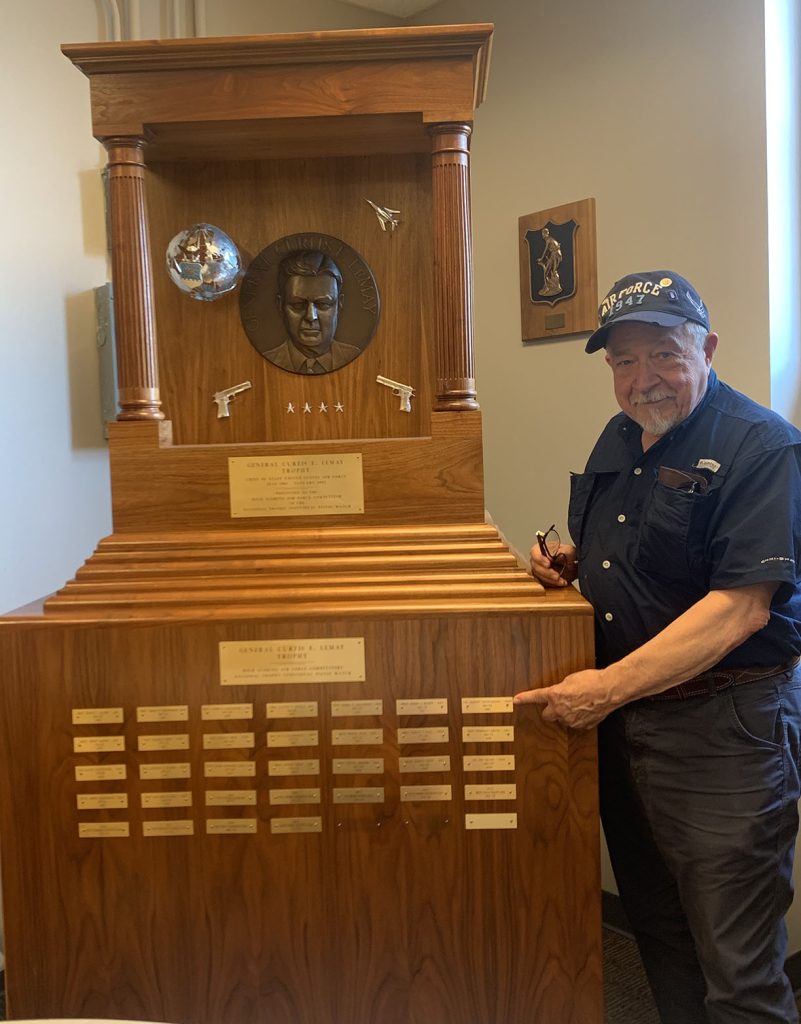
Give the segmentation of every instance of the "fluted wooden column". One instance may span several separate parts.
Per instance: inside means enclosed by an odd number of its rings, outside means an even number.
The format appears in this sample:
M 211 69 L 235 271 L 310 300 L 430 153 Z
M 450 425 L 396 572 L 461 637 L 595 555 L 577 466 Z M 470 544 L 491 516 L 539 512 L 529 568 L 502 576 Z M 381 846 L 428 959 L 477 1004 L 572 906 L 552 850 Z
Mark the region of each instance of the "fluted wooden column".
M 434 242 L 434 285 L 437 393 L 434 410 L 478 410 L 474 374 L 473 343 L 472 259 L 468 143 L 471 127 L 465 124 L 444 123 L 431 126 L 432 152 Z
M 117 353 L 119 404 L 118 420 L 164 420 L 159 394 L 152 275 L 148 229 L 146 214 L 143 148 L 144 140 L 138 137 L 111 137 L 103 140 L 108 156 L 108 186 Z

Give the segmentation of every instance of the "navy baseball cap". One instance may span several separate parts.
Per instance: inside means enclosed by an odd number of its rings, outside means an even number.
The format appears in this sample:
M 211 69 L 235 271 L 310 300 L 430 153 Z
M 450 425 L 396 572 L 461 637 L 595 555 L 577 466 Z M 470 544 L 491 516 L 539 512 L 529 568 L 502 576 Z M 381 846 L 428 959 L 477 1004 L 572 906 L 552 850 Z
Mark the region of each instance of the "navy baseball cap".
M 687 280 L 673 271 L 659 270 L 630 274 L 615 283 L 600 305 L 598 312 L 600 326 L 588 339 L 585 350 L 589 354 L 605 347 L 609 329 L 615 324 L 627 321 L 637 321 L 662 327 L 673 327 L 689 321 L 701 324 L 708 332 L 710 328 L 708 311 L 703 301 Z

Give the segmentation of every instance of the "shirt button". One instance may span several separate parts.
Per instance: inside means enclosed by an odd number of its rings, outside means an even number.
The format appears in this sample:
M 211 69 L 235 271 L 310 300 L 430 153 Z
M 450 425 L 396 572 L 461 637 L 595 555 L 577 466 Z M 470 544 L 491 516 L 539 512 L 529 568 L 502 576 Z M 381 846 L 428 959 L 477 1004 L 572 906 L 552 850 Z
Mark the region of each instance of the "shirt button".
M 612 613 L 608 612 L 604 615 L 605 620 L 608 622 L 612 622 L 614 617 Z
M 633 471 L 634 475 L 638 476 L 642 474 L 642 468 L 640 467 L 636 467 Z
M 618 522 L 623 523 L 627 520 L 625 514 L 619 514 L 617 518 Z
M 611 566 L 611 561 L 605 559 L 602 563 L 602 567 L 605 569 L 609 569 Z

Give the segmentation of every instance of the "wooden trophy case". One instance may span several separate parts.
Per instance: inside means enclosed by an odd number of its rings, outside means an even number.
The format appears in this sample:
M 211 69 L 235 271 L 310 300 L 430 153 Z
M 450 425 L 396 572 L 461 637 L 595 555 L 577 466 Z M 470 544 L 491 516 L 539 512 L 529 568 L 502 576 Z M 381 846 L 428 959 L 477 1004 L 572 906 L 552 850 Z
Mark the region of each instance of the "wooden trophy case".
M 511 694 L 592 664 L 592 615 L 574 588 L 547 593 L 523 570 L 484 513 L 481 431 L 473 368 L 469 145 L 473 114 L 485 91 L 491 25 L 64 46 L 64 52 L 90 79 L 94 134 L 107 148 L 120 414 L 109 430 L 114 532 L 56 596 L 0 621 L 3 666 L 0 807 L 8 1007 L 11 1017 L 95 1016 L 200 1024 L 597 1024 L 601 1021 L 599 864 L 594 737 L 543 723 L 536 707 L 512 708 Z M 285 304 L 277 258 L 300 249 L 324 253 L 341 268 L 338 335 L 359 354 L 326 372 L 295 372 L 261 354 L 281 347 Z M 170 240 L 198 223 L 222 229 L 245 256 L 242 287 L 202 302 L 176 287 L 164 264 Z M 415 388 L 408 408 L 378 377 Z M 224 414 L 216 395 L 245 382 Z

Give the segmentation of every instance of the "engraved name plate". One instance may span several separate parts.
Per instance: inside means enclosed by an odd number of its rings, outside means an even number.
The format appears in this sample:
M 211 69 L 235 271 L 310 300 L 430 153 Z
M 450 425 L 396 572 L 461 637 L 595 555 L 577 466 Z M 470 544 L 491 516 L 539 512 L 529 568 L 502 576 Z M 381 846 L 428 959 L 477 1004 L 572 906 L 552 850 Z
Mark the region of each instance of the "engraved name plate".
M 128 838 L 130 834 L 129 822 L 125 822 L 105 822 L 79 823 L 79 838 Z
M 228 459 L 231 518 L 277 516 L 362 514 L 364 509 L 363 464 L 361 454 L 340 454 L 327 455 L 281 455 L 266 457 L 232 457 Z
M 73 748 L 75 753 L 117 752 L 125 750 L 125 738 L 122 736 L 88 736 L 86 737 L 77 737 L 73 739 Z
M 194 835 L 194 827 L 193 820 L 170 820 L 148 821 L 143 822 L 143 837 Z
M 292 818 L 277 818 L 271 819 L 271 833 L 276 834 L 307 833 L 322 833 L 322 817 L 294 817 Z
M 343 758 L 333 760 L 333 774 L 381 774 L 384 770 L 384 758 Z
M 267 744 L 268 748 L 314 747 L 319 745 L 319 734 L 317 730 L 291 730 L 287 731 L 277 731 L 268 733 L 267 738 Z
M 121 724 L 123 721 L 123 708 L 74 708 L 72 711 L 72 725 L 97 724 Z
M 446 697 L 439 699 L 401 699 L 396 701 L 396 711 L 398 715 L 443 715 L 448 713 L 448 702 Z
M 77 807 L 79 810 L 102 809 L 123 809 L 128 807 L 128 799 L 127 794 L 121 793 L 104 793 L 102 794 L 82 794 L 77 796 Z
M 332 745 L 381 745 L 383 742 L 383 729 L 337 729 L 332 731 Z
M 255 777 L 256 771 L 255 761 L 235 761 L 218 762 L 214 761 L 208 761 L 204 763 L 204 776 L 208 778 L 223 777 Z
M 452 787 L 448 785 L 427 786 L 423 785 L 412 785 L 410 786 L 400 786 L 401 801 L 406 802 L 421 802 L 450 801 L 452 798 Z
M 244 732 L 242 733 L 207 733 L 203 735 L 203 749 L 246 749 L 255 747 L 255 734 L 252 732 Z
M 241 720 L 252 719 L 254 715 L 254 707 L 252 703 L 241 703 L 239 704 L 205 704 L 201 706 L 201 718 L 203 721 L 226 720 Z
M 156 734 L 152 735 L 140 735 L 138 738 L 138 747 L 139 751 L 173 750 L 185 750 L 189 749 L 189 738 L 188 734 Z
M 517 791 L 516 784 L 487 784 L 465 785 L 465 798 L 468 800 L 485 800 L 489 801 L 510 800 L 516 799 Z
M 290 640 L 238 641 L 234 642 L 222 641 L 219 645 L 221 685 L 256 685 L 306 683 L 361 682 L 365 680 L 365 664 L 364 641 L 363 637 L 339 637 Z
M 364 699 L 362 700 L 335 700 L 331 702 L 331 717 L 353 717 L 380 716 L 383 712 L 383 699 Z
M 137 722 L 143 723 L 173 721 L 188 721 L 188 705 L 165 705 L 163 706 L 145 706 L 137 707 Z
M 87 781 L 115 781 L 127 779 L 127 769 L 125 764 L 113 764 L 111 765 L 100 765 L 76 766 L 75 771 L 75 775 L 76 781 L 84 782 Z
M 514 770 L 515 764 L 515 759 L 514 755 L 468 755 L 463 757 L 463 766 L 465 771 L 505 771 Z
M 305 759 L 301 760 L 270 760 L 268 763 L 268 774 L 275 777 L 288 776 L 319 775 L 320 769 L 320 764 L 319 759 Z
M 517 829 L 517 813 L 477 813 L 477 814 L 465 814 L 465 828 L 469 830 L 494 829 Z
M 384 802 L 384 787 L 355 787 L 353 788 L 334 788 L 333 793 L 333 800 L 334 804 L 349 804 L 380 803 Z
M 186 779 L 190 778 L 190 764 L 187 762 L 177 762 L 173 763 L 164 763 L 144 764 L 140 765 L 139 772 L 139 776 L 141 780 L 177 779 Z
M 510 742 L 514 740 L 514 726 L 466 726 L 462 728 L 462 742 Z
M 239 818 L 211 819 L 206 820 L 206 832 L 211 835 L 228 834 L 255 834 L 257 830 L 257 820 L 254 818 Z
M 513 702 L 511 697 L 463 697 L 461 703 L 463 714 L 486 714 L 509 713 L 513 712 Z
M 409 773 L 413 772 L 426 773 L 445 771 L 450 770 L 450 756 L 433 756 L 429 757 L 399 757 L 399 771 L 402 773 Z
M 399 728 L 397 731 L 398 742 L 401 744 L 418 743 L 437 743 L 448 742 L 449 735 L 449 731 L 447 727 L 433 727 L 431 728 Z
M 192 793 L 188 791 L 175 791 L 173 792 L 147 792 L 141 794 L 141 806 L 144 808 L 155 808 L 184 807 L 191 806 L 192 802 Z
M 306 701 L 304 702 L 268 702 L 266 705 L 266 715 L 267 719 L 279 719 L 284 718 L 288 719 L 314 717 L 318 716 L 318 701 Z
M 269 794 L 269 800 L 271 805 L 316 804 L 320 803 L 320 790 L 312 788 L 296 788 L 294 789 L 270 789 Z
M 205 802 L 207 806 L 256 806 L 256 790 L 208 790 L 205 794 Z

